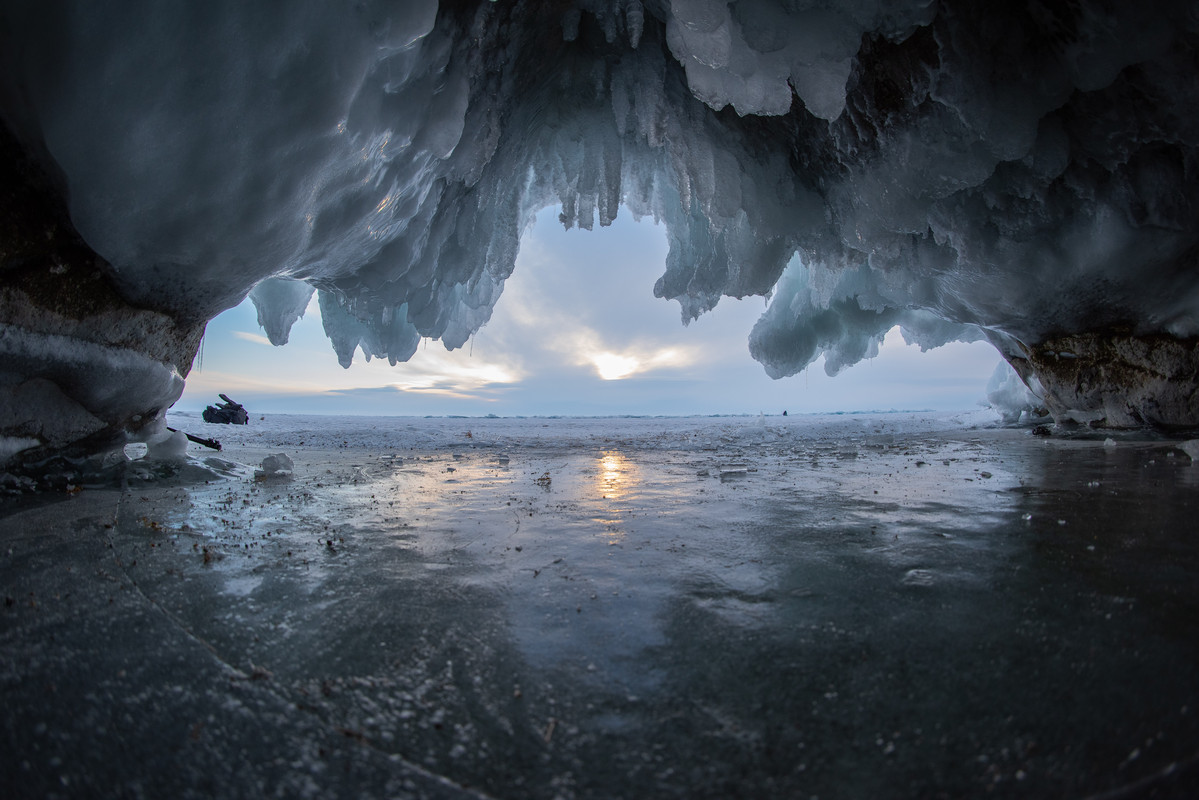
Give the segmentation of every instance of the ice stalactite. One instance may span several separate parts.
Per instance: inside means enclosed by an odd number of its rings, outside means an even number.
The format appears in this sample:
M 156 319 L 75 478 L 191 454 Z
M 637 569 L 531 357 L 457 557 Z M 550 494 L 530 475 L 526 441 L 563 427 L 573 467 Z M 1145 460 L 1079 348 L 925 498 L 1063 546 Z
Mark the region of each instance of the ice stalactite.
M 281 346 L 288 342 L 291 327 L 302 317 L 316 288 L 301 281 L 296 281 L 283 278 L 267 278 L 255 286 L 249 293 L 258 313 L 258 323 L 266 332 L 271 345 Z
M 132 309 L 150 309 L 189 330 L 251 293 L 271 340 L 283 342 L 309 288 L 319 288 L 326 328 L 344 365 L 360 347 L 367 355 L 405 360 L 423 336 L 460 348 L 489 318 L 515 262 L 521 233 L 539 209 L 560 204 L 565 226 L 607 225 L 621 209 L 665 224 L 671 248 L 655 294 L 680 301 L 684 322 L 711 308 L 725 295 L 772 294 L 772 305 L 751 336 L 751 350 L 773 376 L 791 375 L 824 352 L 833 371 L 870 353 L 884 325 L 898 323 L 922 346 L 985 335 L 1027 379 L 1038 375 L 1049 408 L 1063 420 L 1174 425 L 1199 423 L 1183 398 L 1196 384 L 1184 352 L 1199 332 L 1197 147 L 1199 143 L 1199 14 L 1189 2 L 979 3 L 864 0 L 796 4 L 763 0 L 577 0 L 573 2 L 365 2 L 349 10 L 316 2 L 213 2 L 193 9 L 146 1 L 103 7 L 77 0 L 0 8 L 0 113 L 20 153 L 48 174 L 82 242 L 104 261 L 115 296 Z M 1140 366 L 1085 379 L 1042 356 L 1073 335 L 1098 368 L 1113 346 L 1137 365 L 1170 362 L 1154 376 Z M 160 405 L 162 393 L 110 415 L 106 427 Z M 9 383 L 29 379 L 28 361 L 5 360 Z M 22 290 L 12 256 L 5 256 L 6 286 Z M 166 362 L 185 374 L 190 355 L 172 352 Z M 0 425 L 10 435 L 20 427 L 7 415 Z

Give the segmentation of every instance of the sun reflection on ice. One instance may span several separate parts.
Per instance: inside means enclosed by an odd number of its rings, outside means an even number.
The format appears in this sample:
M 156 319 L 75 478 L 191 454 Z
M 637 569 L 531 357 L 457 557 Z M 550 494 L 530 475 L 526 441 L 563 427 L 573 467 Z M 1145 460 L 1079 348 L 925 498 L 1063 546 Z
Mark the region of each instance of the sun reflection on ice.
M 606 451 L 601 454 L 596 475 L 596 493 L 601 504 L 601 509 L 595 518 L 603 527 L 602 536 L 611 544 L 621 541 L 627 536 L 623 526 L 619 508 L 611 505 L 628 499 L 641 481 L 640 471 L 636 463 L 617 451 Z
M 631 462 L 618 452 L 604 452 L 600 459 L 600 470 L 598 474 L 599 488 L 603 497 L 610 500 L 621 500 L 627 492 L 632 466 Z

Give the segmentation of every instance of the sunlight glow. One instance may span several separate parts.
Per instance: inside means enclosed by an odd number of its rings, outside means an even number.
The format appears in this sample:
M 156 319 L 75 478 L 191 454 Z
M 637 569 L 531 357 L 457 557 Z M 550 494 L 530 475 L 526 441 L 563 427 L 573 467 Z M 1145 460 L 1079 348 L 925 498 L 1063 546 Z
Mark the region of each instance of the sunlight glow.
M 465 392 L 476 390 L 491 384 L 507 384 L 517 382 L 522 376 L 508 366 L 491 363 L 462 363 L 461 357 L 449 353 L 436 351 L 428 357 L 390 367 L 392 374 L 399 372 L 401 377 L 392 381 L 392 386 L 405 391 L 422 391 L 460 396 Z
M 450 352 L 438 347 L 419 351 L 410 361 L 392 366 L 384 359 L 357 359 L 352 369 L 344 370 L 336 365 L 331 353 L 320 347 L 316 350 L 308 350 L 298 344 L 276 350 L 268 362 L 256 364 L 255 371 L 194 368 L 188 379 L 188 390 L 206 397 L 222 392 L 284 396 L 323 395 L 331 396 L 370 390 L 391 390 L 487 402 L 489 397 L 478 395 L 490 387 L 516 383 L 524 377 L 522 370 L 514 364 L 470 357 L 462 351 Z M 270 346 L 265 337 L 241 331 L 233 331 L 236 338 Z M 330 368 L 313 370 L 311 364 L 333 362 Z
M 618 451 L 605 451 L 600 458 L 598 477 L 598 488 L 603 499 L 610 500 L 619 500 L 623 499 L 628 489 L 627 485 L 631 468 L 629 461 Z
M 585 357 L 596 369 L 598 376 L 605 381 L 620 380 L 656 369 L 688 366 L 696 361 L 696 355 L 683 348 L 669 348 L 649 351 L 637 348 L 620 353 L 605 351 L 591 352 Z
M 248 332 L 238 330 L 240 331 L 233 331 L 232 335 L 242 340 L 264 345 L 271 346 L 269 339 L 265 336 L 257 333 Z
M 224 391 L 256 411 L 292 413 L 468 414 L 497 413 L 501 415 L 745 413 L 913 408 L 960 409 L 975 403 L 1000 357 L 988 343 L 950 344 L 928 357 L 893 328 L 880 344 L 877 357 L 829 379 L 819 358 L 801 377 L 773 382 L 746 355 L 746 335 L 761 314 L 762 298 L 726 299 L 683 331 L 676 308 L 653 297 L 652 280 L 633 293 L 628 289 L 660 268 L 668 249 L 663 230 L 622 217 L 614 223 L 615 239 L 562 231 L 551 208 L 538 216 L 546 223 L 521 241 L 520 266 L 504 286 L 504 295 L 490 321 L 465 347 L 450 352 L 434 340 L 424 342 L 408 362 L 396 365 L 356 352 L 352 369 L 343 370 L 324 332 L 318 295 L 314 293 L 286 348 L 272 347 L 258 326 L 255 306 L 248 300 L 209 323 L 205 357 L 193 366 L 179 407 L 198 411 Z M 607 483 L 597 494 L 615 494 L 628 469 L 610 462 L 598 466 Z
M 624 513 L 621 501 L 626 500 L 639 489 L 642 478 L 638 464 L 618 451 L 604 451 L 600 456 L 595 474 L 596 510 L 593 520 L 602 530 L 599 535 L 609 545 L 619 544 L 626 536 Z
M 592 355 L 591 359 L 596 368 L 600 378 L 607 381 L 624 379 L 638 372 L 641 365 L 637 359 L 630 356 L 620 355 L 609 352 L 603 352 Z

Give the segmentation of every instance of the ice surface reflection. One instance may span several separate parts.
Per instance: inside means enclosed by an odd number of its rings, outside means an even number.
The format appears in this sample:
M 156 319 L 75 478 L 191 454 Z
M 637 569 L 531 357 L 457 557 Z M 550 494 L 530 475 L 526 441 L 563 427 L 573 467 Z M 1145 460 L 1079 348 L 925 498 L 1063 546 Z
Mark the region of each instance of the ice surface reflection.
M 297 479 L 274 487 L 238 480 L 180 491 L 154 490 L 105 498 L 88 492 L 70 502 L 72 519 L 114 546 L 101 554 L 103 571 L 136 590 L 122 595 L 91 567 L 73 572 L 75 596 L 115 596 L 104 626 L 59 627 L 50 643 L 23 607 L 7 619 L 6 663 L 28 665 L 3 691 L 13 730 L 32 728 L 43 711 L 31 688 L 53 680 L 72 719 L 149 692 L 154 699 L 126 737 L 163 764 L 179 761 L 154 712 L 203 720 L 231 703 L 280 701 L 275 723 L 238 738 L 256 716 L 209 721 L 261 764 L 300 751 L 298 773 L 334 781 L 312 742 L 324 729 L 383 759 L 354 773 L 379 791 L 404 762 L 495 796 L 965 796 L 996 792 L 1025 797 L 1085 796 L 1148 783 L 1159 797 L 1184 796 L 1196 787 L 1199 697 L 1199 542 L 1192 536 L 1197 468 L 1164 441 L 1040 441 L 1019 431 L 965 431 L 915 437 L 876 431 L 841 440 L 708 436 L 692 449 L 514 447 L 505 466 L 487 449 L 442 448 L 388 454 L 322 451 L 296 453 Z M 174 644 L 138 650 L 137 688 L 117 681 L 101 691 L 74 686 L 68 675 L 115 657 L 110 643 L 133 636 L 124 627 Z M 13 568 L 24 549 L 70 547 L 69 540 L 21 533 L 56 524 L 52 508 L 3 518 Z M 70 763 L 85 763 L 106 746 L 83 725 Z M 185 728 L 176 745 L 232 758 L 218 739 L 190 739 Z M 244 681 L 200 674 L 213 657 Z M 23 567 L 74 562 L 31 551 Z M 42 757 L 20 739 L 5 743 L 32 764 Z M 721 481 L 720 465 L 747 463 L 740 480 Z M 38 659 L 9 659 L 15 648 L 37 649 Z M 169 769 L 152 778 L 168 789 Z
M 629 481 L 636 481 L 635 465 L 618 451 L 604 452 L 599 460 L 598 486 L 602 499 L 618 501 L 624 497 Z
M 642 477 L 639 465 L 634 459 L 626 458 L 620 451 L 606 451 L 601 454 L 596 472 L 593 502 L 596 508 L 592 519 L 601 527 L 599 534 L 608 545 L 616 545 L 626 538 L 627 510 L 624 506 L 641 487 Z

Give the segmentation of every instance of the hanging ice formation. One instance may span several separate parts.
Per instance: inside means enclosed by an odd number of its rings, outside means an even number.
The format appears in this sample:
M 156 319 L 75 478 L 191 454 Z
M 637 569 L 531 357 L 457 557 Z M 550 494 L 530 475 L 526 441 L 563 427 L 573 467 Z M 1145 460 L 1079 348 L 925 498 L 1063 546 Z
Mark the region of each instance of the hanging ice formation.
M 0 7 L 0 212 L 0 422 L 6 449 L 98 441 L 154 418 L 177 397 L 206 320 L 250 294 L 272 341 L 281 342 L 315 286 L 326 328 L 344 365 L 358 349 L 395 361 L 408 359 L 423 336 L 459 348 L 489 317 L 515 261 L 521 232 L 539 208 L 560 204 L 565 226 L 607 225 L 621 210 L 665 224 L 671 248 L 656 294 L 679 301 L 685 321 L 713 307 L 722 295 L 772 294 L 771 305 L 750 336 L 750 350 L 772 376 L 792 375 L 824 352 L 831 371 L 864 358 L 894 323 L 923 346 L 987 337 L 1061 418 L 1115 424 L 1199 425 L 1198 277 L 1199 7 L 1192 2 L 1097 0 L 979 3 L 966 0 L 583 0 L 329 3 L 295 0 L 180 3 L 49 1 Z

